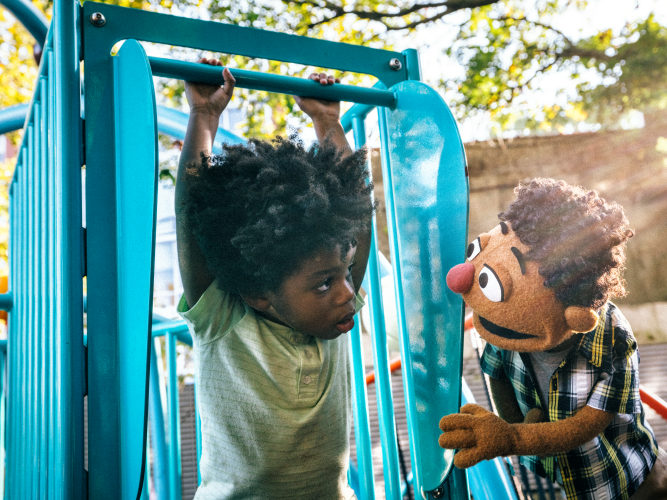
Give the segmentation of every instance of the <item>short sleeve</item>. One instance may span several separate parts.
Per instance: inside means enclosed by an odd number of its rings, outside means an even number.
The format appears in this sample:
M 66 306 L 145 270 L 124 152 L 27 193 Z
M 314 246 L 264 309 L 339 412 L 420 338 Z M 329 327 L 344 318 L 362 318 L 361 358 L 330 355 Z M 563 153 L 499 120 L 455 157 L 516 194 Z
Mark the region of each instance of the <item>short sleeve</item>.
M 202 295 L 194 306 L 188 310 L 187 302 L 183 294 L 177 308 L 178 312 L 188 325 L 195 342 L 201 344 L 212 342 L 222 337 L 242 319 L 246 312 L 246 306 L 240 296 L 221 290 L 215 280 Z
M 612 413 L 631 414 L 639 414 L 642 410 L 642 406 L 639 391 L 639 373 L 638 369 L 639 359 L 636 342 L 629 325 L 617 308 L 611 316 L 614 341 L 612 351 L 612 374 L 603 373 L 594 387 L 587 404 L 594 408 Z
M 489 343 L 487 343 L 481 358 L 481 367 L 484 373 L 493 378 L 502 380 L 508 378 L 503 367 L 503 358 L 501 349 Z

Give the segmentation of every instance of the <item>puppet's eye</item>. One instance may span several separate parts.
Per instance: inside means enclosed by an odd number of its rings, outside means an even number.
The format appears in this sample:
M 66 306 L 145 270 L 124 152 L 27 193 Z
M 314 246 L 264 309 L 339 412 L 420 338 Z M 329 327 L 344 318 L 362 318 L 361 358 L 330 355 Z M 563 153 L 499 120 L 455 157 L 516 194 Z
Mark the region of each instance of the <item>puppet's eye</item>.
M 467 249 L 467 258 L 468 260 L 472 260 L 480 253 L 482 249 L 481 248 L 480 238 L 477 238 L 477 239 L 470 243 Z
M 487 298 L 493 302 L 502 302 L 504 299 L 504 291 L 502 283 L 492 268 L 485 264 L 479 274 L 478 279 L 479 284 L 482 291 Z

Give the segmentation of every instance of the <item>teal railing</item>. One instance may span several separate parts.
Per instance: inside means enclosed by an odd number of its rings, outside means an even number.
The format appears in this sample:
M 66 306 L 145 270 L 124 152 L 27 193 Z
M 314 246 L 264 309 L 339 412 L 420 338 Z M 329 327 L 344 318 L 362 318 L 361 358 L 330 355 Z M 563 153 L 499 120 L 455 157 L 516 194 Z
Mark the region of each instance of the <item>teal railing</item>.
M 2 298 L 10 314 L 7 348 L 7 498 L 124 498 L 146 496 L 147 433 L 155 455 L 168 457 L 154 468 L 154 483 L 165 499 L 179 497 L 180 466 L 175 369 L 176 340 L 189 341 L 182 323 L 153 323 L 151 311 L 157 128 L 177 136 L 183 129 L 180 115 L 155 106 L 152 76 L 221 83 L 219 71 L 189 63 L 146 57 L 138 40 L 296 63 L 373 75 L 379 82 L 373 89 L 339 85 L 327 89 L 300 79 L 236 70 L 238 86 L 356 103 L 342 119 L 358 147 L 366 142 L 364 118 L 376 108 L 378 113 L 401 350 L 416 494 L 431 498 L 468 498 L 466 474 L 452 468 L 452 454 L 437 447 L 439 417 L 458 410 L 461 398 L 462 301 L 445 287 L 444 272 L 463 258 L 467 225 L 467 183 L 463 150 L 454 119 L 439 95 L 420 82 L 417 51 L 391 52 L 87 2 L 82 7 L 72 0 L 55 0 L 53 25 L 46 36 L 35 94 L 29 108 L 8 112 L 8 122 L 25 109 L 24 136 L 10 193 L 10 292 Z M 377 252 L 377 237 L 374 223 L 368 283 L 386 498 L 397 500 L 402 497 Z M 349 334 L 354 376 L 354 411 L 360 499 L 375 499 L 360 331 L 356 329 Z M 161 421 L 153 389 L 156 365 L 152 337 L 166 334 L 168 373 L 168 425 Z M 88 471 L 84 470 L 83 396 L 88 395 Z M 82 227 L 81 167 L 86 166 L 86 232 Z M 87 277 L 87 335 L 84 347 L 83 278 Z M 30 17 L 22 0 L 3 1 L 8 6 Z M 81 107 L 81 54 L 85 64 L 84 91 L 85 113 Z M 117 56 L 111 56 L 111 47 L 126 39 Z

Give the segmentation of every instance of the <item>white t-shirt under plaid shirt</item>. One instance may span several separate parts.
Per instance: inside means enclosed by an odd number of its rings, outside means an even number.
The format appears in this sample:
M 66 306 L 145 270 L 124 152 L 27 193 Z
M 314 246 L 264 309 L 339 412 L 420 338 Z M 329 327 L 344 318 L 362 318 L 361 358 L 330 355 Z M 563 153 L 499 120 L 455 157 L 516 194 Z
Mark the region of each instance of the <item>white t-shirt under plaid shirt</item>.
M 351 387 L 347 334 L 333 340 L 321 340 L 268 320 L 259 315 L 238 296 L 220 290 L 215 281 L 189 311 L 184 296 L 177 308 L 192 332 L 202 439 L 202 454 L 199 466 L 201 481 L 195 499 L 349 499 L 355 496 L 347 484 L 351 414 Z

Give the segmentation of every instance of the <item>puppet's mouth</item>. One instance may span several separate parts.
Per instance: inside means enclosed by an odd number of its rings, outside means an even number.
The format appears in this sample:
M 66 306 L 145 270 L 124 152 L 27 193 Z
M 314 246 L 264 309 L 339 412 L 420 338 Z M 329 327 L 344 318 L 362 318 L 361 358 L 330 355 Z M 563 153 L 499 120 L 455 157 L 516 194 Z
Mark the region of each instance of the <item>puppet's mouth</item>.
M 481 324 L 487 331 L 491 333 L 500 337 L 513 340 L 519 340 L 533 338 L 537 337 L 537 336 L 519 332 L 506 328 L 497 325 L 491 322 L 480 316 L 478 316 Z

